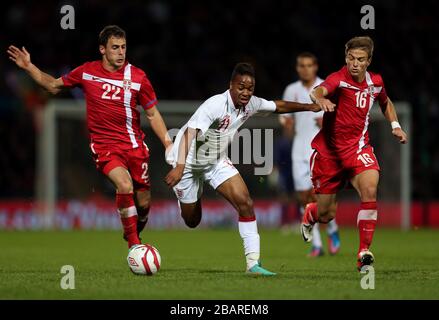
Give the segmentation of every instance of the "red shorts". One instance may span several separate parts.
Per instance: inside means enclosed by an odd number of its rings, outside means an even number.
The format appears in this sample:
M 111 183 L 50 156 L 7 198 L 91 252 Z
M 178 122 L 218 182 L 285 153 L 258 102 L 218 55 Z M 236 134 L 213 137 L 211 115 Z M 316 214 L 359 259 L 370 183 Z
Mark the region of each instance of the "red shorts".
M 312 154 L 310 162 L 311 177 L 315 194 L 334 194 L 341 189 L 355 176 L 364 171 L 373 169 L 379 171 L 381 171 L 376 157 L 371 146 L 367 146 L 362 149 L 360 153 L 355 152 L 350 157 L 339 159 L 327 158 L 323 156 L 316 151 Z
M 111 170 L 117 167 L 122 167 L 128 170 L 133 181 L 134 190 L 150 190 L 149 167 L 149 150 L 145 143 L 136 148 L 128 150 L 122 150 L 106 149 L 105 146 L 99 146 L 93 143 L 90 146 L 97 169 L 107 176 Z

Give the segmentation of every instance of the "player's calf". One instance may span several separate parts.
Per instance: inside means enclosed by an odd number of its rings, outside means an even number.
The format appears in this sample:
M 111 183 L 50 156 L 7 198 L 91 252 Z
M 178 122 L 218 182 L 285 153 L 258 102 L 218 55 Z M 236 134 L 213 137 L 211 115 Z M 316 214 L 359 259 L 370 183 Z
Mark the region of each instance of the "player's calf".
M 135 196 L 135 202 L 138 216 L 137 227 L 137 233 L 140 234 L 140 233 L 145 227 L 148 221 L 148 217 L 150 209 L 151 198 L 151 194 L 149 190 L 150 189 L 140 189 L 142 190 L 137 190 Z
M 372 265 L 375 260 L 373 255 L 369 249 L 372 242 L 373 237 L 377 221 L 377 204 L 374 200 L 369 202 L 362 202 L 358 215 L 357 219 L 357 223 L 359 231 L 360 241 L 357 259 L 357 267 L 360 272 L 362 267 L 368 265 Z
M 150 209 L 149 205 L 146 207 L 137 207 L 138 216 L 137 225 L 137 233 L 140 234 L 141 232 L 145 227 L 148 221 L 148 218 Z
M 254 215 L 253 204 L 253 200 L 249 197 L 251 196 L 243 196 L 236 199 L 236 200 L 234 204 L 237 209 L 239 216 L 244 218 L 249 217 L 253 217 Z
M 306 204 L 305 211 L 302 218 L 301 229 L 300 229 L 302 237 L 305 242 L 309 242 L 311 241 L 313 237 L 313 233 L 312 232 L 314 224 L 318 222 L 317 209 L 317 203 L 313 202 L 313 203 Z
M 139 238 L 139 241 L 141 241 L 140 234 L 142 232 L 146 225 L 148 221 L 148 217 L 150 208 L 148 207 L 145 208 L 136 206 L 137 212 L 138 213 L 136 227 L 136 231 Z M 123 238 L 126 241 L 128 241 L 128 237 L 126 233 L 124 231 Z
M 246 257 L 247 271 L 252 270 L 253 267 L 260 265 L 260 237 L 258 232 L 257 223 L 255 215 L 247 216 L 241 216 L 240 214 L 238 225 L 240 235 L 243 241 L 245 258 Z
M 253 207 L 253 202 L 251 198 L 248 194 L 245 193 L 240 195 L 235 195 L 234 200 L 232 203 L 237 210 L 239 215 L 239 221 L 238 226 L 240 235 L 243 241 L 247 267 L 247 273 L 266 275 L 274 275 L 274 274 L 264 269 L 260 265 L 260 237 L 258 231 L 256 218 Z
M 368 250 L 372 242 L 373 237 L 377 221 L 378 212 L 377 211 L 377 204 L 374 200 L 370 202 L 362 202 L 357 218 L 357 224 L 359 232 L 360 242 L 359 248 L 359 252 L 363 251 Z
M 183 203 L 179 202 L 180 209 L 181 211 L 181 215 L 186 225 L 190 228 L 194 228 L 198 226 L 201 221 L 202 213 L 201 202 L 199 199 L 197 202 L 193 203 Z
M 116 193 L 116 205 L 117 205 L 124 231 L 124 237 L 128 242 L 128 246 L 129 248 L 137 244 L 141 244 L 137 232 L 137 212 L 134 201 L 133 193 L 121 194 L 123 193 Z

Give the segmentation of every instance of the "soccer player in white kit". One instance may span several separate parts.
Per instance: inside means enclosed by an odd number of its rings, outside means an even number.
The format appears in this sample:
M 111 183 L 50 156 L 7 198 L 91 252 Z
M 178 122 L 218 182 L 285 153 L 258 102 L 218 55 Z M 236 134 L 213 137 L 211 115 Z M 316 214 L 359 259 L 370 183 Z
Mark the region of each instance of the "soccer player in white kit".
M 322 125 L 323 111 L 317 113 L 309 112 L 303 112 L 295 114 L 290 114 L 280 115 L 280 121 L 283 125 L 287 121 L 293 121 L 295 130 L 295 135 L 293 140 L 292 153 L 293 174 L 294 186 L 298 200 L 301 206 L 302 215 L 306 204 L 311 202 L 315 202 L 310 174 L 310 159 L 313 151 L 311 147 L 311 141 L 319 131 Z M 324 81 L 317 76 L 318 66 L 317 58 L 314 54 L 307 52 L 303 52 L 296 57 L 296 71 L 299 77 L 299 80 L 288 85 L 285 90 L 283 96 L 283 100 L 304 103 L 312 103 L 309 95 L 312 89 Z M 328 242 L 328 250 L 330 254 L 336 254 L 340 247 L 340 242 L 337 225 L 334 218 L 327 226 Z M 317 223 L 313 229 L 312 249 L 308 256 L 313 257 L 317 257 L 323 255 L 322 242 Z
M 253 207 L 253 203 L 246 185 L 241 176 L 226 154 L 227 148 L 238 129 L 249 117 L 256 114 L 279 113 L 285 113 L 301 111 L 320 111 L 319 107 L 313 104 L 303 104 L 295 102 L 277 101 L 268 101 L 253 95 L 255 84 L 255 76 L 253 67 L 247 63 L 238 63 L 232 73 L 229 89 L 223 93 L 211 97 L 201 105 L 186 124 L 182 127 L 177 135 L 172 149 L 167 156 L 168 163 L 172 164 L 173 168 L 166 177 L 165 181 L 174 191 L 179 201 L 182 216 L 187 226 L 194 228 L 200 223 L 202 214 L 201 205 L 201 198 L 204 181 L 208 182 L 216 191 L 232 204 L 239 214 L 239 232 L 243 240 L 244 250 L 247 265 L 246 269 L 248 273 L 258 275 L 271 276 L 276 274 L 262 268 L 260 261 L 260 239 Z

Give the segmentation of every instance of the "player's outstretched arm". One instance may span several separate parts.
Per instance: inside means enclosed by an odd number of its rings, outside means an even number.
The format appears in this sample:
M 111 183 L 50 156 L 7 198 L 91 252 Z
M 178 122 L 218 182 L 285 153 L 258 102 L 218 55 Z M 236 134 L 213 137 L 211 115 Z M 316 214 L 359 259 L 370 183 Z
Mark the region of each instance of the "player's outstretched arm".
M 56 79 L 48 74 L 43 72 L 34 65 L 33 65 L 31 61 L 29 52 L 23 47 L 20 49 L 12 45 L 8 48 L 7 52 L 9 55 L 9 59 L 16 63 L 16 65 L 27 72 L 39 85 L 43 87 L 51 93 L 56 94 L 63 88 L 64 84 L 61 78 Z
M 275 101 L 274 101 L 276 105 L 276 110 L 273 112 L 282 114 L 283 113 L 291 113 L 305 111 L 310 111 L 317 112 L 321 110 L 320 106 L 314 103 L 315 104 L 307 104 L 295 102 L 286 101 L 282 100 L 277 100 Z
M 317 86 L 310 94 L 310 97 L 312 101 L 320 106 L 321 110 L 325 111 L 326 112 L 333 112 L 336 105 L 329 100 L 330 99 L 324 98 L 328 95 L 328 91 L 325 87 L 321 86 Z
M 161 115 L 158 109 L 157 109 L 155 105 L 154 107 L 150 108 L 145 111 L 147 118 L 150 123 L 152 129 L 158 138 L 159 138 L 163 145 L 166 150 L 168 150 L 172 145 L 172 141 L 169 136 L 167 128 Z
M 408 140 L 407 135 L 402 129 L 398 121 L 398 119 L 395 107 L 390 98 L 387 98 L 387 102 L 382 106 L 380 106 L 383 113 L 385 117 L 391 124 L 392 130 L 392 134 L 398 139 L 400 143 L 405 144 Z
M 199 130 L 188 127 L 185 132 L 179 143 L 178 150 L 177 162 L 176 167 L 169 172 L 165 178 L 165 182 L 167 183 L 169 187 L 174 187 L 181 180 L 186 163 L 186 159 L 189 152 L 189 149 L 193 141 L 197 135 Z

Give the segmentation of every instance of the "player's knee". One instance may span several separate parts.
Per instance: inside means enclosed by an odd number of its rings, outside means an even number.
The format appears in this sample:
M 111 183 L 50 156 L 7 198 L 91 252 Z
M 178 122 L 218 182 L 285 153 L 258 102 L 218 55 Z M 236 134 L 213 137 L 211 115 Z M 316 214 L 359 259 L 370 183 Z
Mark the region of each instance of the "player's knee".
M 361 194 L 362 201 L 376 201 L 377 189 L 377 187 L 373 185 L 369 186 L 367 186 L 362 189 Z
M 132 182 L 128 179 L 122 179 L 116 183 L 116 186 L 118 193 L 129 193 L 133 192 L 133 187 Z
M 137 210 L 138 216 L 139 216 L 143 218 L 147 218 L 149 214 L 150 209 L 150 205 L 149 202 L 147 203 L 140 204 L 137 206 Z
M 334 219 L 336 212 L 336 207 L 330 206 L 326 207 L 322 207 L 324 208 L 318 207 L 318 212 L 319 222 L 324 224 L 328 223 L 332 220 Z
M 150 203 L 151 201 L 150 197 L 145 197 L 143 198 L 138 198 L 137 203 L 137 209 L 143 211 L 141 212 L 149 211 L 150 207 Z
M 322 210 L 324 209 L 319 209 L 318 214 L 318 222 L 321 223 L 327 223 L 327 218 L 329 211 L 326 209 Z
M 318 206 L 318 213 L 319 219 L 322 217 L 324 217 L 328 215 L 330 211 L 329 208 L 330 207 L 326 207 Z
M 326 224 L 333 220 L 334 218 L 334 216 L 329 213 L 328 214 L 323 216 L 319 216 L 319 222 L 325 224 Z

